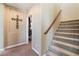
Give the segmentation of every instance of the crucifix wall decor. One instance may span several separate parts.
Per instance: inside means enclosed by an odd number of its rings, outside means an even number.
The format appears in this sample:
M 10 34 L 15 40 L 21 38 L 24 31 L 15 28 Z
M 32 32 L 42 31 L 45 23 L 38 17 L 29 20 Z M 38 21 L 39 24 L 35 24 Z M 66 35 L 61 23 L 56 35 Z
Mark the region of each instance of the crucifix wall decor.
M 22 21 L 22 19 L 19 19 L 19 15 L 18 14 L 16 18 L 12 18 L 12 20 L 16 21 L 16 29 L 19 29 L 19 21 Z

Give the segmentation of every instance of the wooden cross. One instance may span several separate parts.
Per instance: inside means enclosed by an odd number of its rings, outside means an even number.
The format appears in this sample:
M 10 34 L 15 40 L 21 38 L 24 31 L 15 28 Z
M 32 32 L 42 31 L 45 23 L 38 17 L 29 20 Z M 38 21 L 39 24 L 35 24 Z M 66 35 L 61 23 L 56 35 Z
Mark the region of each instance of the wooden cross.
M 20 19 L 19 18 L 18 14 L 16 18 L 12 18 L 12 20 L 16 21 L 16 29 L 19 29 L 19 21 L 23 21 Z

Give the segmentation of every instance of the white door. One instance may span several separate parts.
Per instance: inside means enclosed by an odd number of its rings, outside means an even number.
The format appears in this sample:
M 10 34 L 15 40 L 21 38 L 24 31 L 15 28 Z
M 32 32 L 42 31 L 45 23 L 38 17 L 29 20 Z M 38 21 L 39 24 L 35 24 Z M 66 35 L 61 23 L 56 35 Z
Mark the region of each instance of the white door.
M 5 11 L 6 9 L 6 13 L 5 17 L 6 15 L 5 20 L 6 20 L 5 23 L 5 27 L 6 31 L 5 29 L 6 34 L 5 37 L 6 35 L 5 42 L 5 47 L 18 44 L 26 42 L 24 43 L 28 43 L 25 41 L 27 40 L 26 37 L 27 39 L 26 35 L 27 37 L 26 30 L 26 17 L 25 13 L 22 12 L 14 9 L 12 8 L 6 7 Z M 12 20 L 12 18 L 16 18 L 17 16 L 15 15 L 19 15 L 19 19 L 22 19 L 22 21 L 19 21 L 19 29 L 16 28 L 16 21 Z M 6 40 L 6 38 L 7 38 L 7 39 Z
M 19 31 L 20 30 L 16 29 L 16 21 L 12 20 L 12 18 L 16 18 L 17 12 L 16 10 L 9 8 L 9 13 L 8 17 L 9 15 L 8 22 L 8 46 L 13 45 L 18 43 Z

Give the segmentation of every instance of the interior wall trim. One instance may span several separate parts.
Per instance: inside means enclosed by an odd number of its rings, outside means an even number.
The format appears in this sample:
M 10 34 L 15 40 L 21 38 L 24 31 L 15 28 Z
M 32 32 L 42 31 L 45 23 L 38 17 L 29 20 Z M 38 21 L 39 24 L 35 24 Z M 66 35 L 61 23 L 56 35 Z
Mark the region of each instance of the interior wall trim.
M 22 45 L 27 44 L 27 42 L 24 42 L 20 43 L 8 46 L 3 49 L 7 49 L 15 47 Z
M 38 54 L 39 57 L 40 55 L 40 54 L 36 49 L 32 47 L 32 50 Z

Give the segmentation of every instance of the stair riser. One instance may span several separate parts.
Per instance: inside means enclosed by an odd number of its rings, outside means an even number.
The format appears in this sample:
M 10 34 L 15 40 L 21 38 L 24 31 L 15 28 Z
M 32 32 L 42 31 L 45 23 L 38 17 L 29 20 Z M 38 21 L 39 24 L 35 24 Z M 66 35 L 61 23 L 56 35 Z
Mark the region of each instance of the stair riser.
M 72 48 L 67 46 L 55 43 L 53 44 L 58 47 L 59 47 L 72 52 L 79 55 L 79 49 Z
M 50 48 L 49 51 L 51 51 L 51 52 L 60 56 L 68 56 L 68 55 L 56 50 L 52 48 Z
M 57 32 L 62 32 L 73 33 L 79 33 L 79 30 L 57 30 Z
M 75 23 L 79 23 L 79 18 L 78 20 L 74 20 L 68 21 L 61 22 L 62 25 L 64 22 L 64 24 Z
M 71 44 L 79 46 L 79 42 L 77 41 L 70 40 L 59 38 L 55 38 L 54 36 L 54 40 L 60 41 Z
M 79 39 L 79 35 L 77 35 L 71 34 L 73 35 L 65 34 L 60 34 L 62 33 L 58 34 L 60 33 L 55 33 L 56 36 L 60 36 L 65 37 L 74 38 L 74 40 L 77 39 Z
M 75 23 L 60 23 L 60 26 L 68 25 L 66 26 L 71 25 L 79 25 L 79 22 Z
M 59 30 L 62 29 L 79 29 L 79 26 L 71 27 L 63 27 L 59 26 L 58 28 Z

